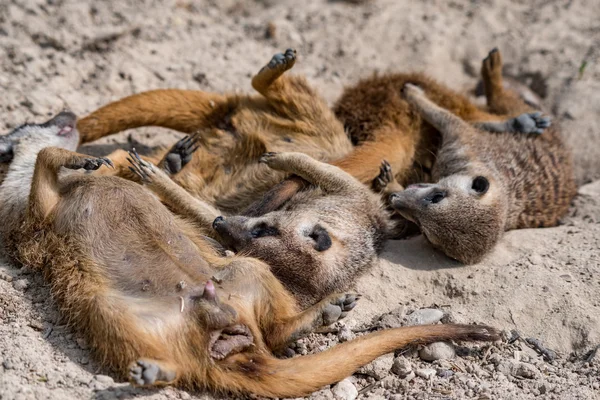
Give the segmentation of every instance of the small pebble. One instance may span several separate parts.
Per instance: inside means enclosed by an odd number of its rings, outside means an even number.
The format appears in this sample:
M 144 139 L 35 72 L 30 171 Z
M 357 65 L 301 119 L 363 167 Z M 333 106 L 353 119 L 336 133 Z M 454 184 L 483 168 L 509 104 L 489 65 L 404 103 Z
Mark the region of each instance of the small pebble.
M 412 366 L 409 360 L 408 360 L 403 356 L 399 356 L 394 359 L 393 363 L 391 368 L 392 372 L 399 376 L 399 377 L 404 378 L 409 375 L 412 371 Z
M 394 359 L 392 353 L 381 356 L 370 363 L 360 368 L 357 372 L 366 375 L 370 376 L 378 380 L 385 378 L 388 374 L 392 367 Z
M 106 385 L 110 385 L 114 384 L 114 380 L 110 377 L 106 375 L 95 375 L 95 380 Z
M 431 369 L 427 368 L 425 369 L 420 369 L 416 370 L 416 375 L 424 379 L 428 380 L 432 378 L 436 375 L 436 371 L 435 369 Z
M 440 321 L 445 314 L 441 311 L 436 309 L 421 309 L 414 312 L 407 317 L 407 325 L 410 326 L 419 325 L 434 324 Z
M 352 340 L 354 337 L 354 335 L 350 328 L 344 325 L 345 326 L 342 326 L 337 335 L 340 342 L 344 342 Z
M 352 382 L 348 379 L 344 379 L 335 385 L 331 390 L 336 400 L 355 400 L 358 396 L 358 391 Z
M 441 369 L 437 371 L 437 375 L 441 378 L 448 379 L 454 375 L 454 371 L 445 369 Z
M 423 347 L 419 352 L 420 358 L 426 361 L 432 361 L 444 359 L 451 359 L 455 358 L 456 353 L 452 344 L 445 342 L 435 342 Z
M 5 369 L 7 370 L 14 369 L 14 365 L 12 361 L 10 360 L 5 360 L 2 364 L 4 368 Z

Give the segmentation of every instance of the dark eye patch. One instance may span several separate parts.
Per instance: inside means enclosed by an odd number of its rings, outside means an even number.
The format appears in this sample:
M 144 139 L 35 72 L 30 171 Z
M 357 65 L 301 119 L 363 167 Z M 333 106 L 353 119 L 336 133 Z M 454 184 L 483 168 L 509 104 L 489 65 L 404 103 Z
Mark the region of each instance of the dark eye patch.
M 277 236 L 279 233 L 278 229 L 274 227 L 270 226 L 267 225 L 263 223 L 258 225 L 252 229 L 251 234 L 252 238 L 258 238 L 270 236 Z
M 314 245 L 315 249 L 320 252 L 324 251 L 328 249 L 332 246 L 332 242 L 331 238 L 326 229 L 319 225 L 316 225 L 313 230 L 309 235 L 310 238 L 314 240 L 315 244 Z
M 437 191 L 428 195 L 425 199 L 426 202 L 434 204 L 438 203 L 444 199 L 447 195 L 447 193 L 442 191 Z
M 486 193 L 489 188 L 489 182 L 486 178 L 482 176 L 477 176 L 473 181 L 472 185 L 472 189 L 476 192 L 482 194 Z

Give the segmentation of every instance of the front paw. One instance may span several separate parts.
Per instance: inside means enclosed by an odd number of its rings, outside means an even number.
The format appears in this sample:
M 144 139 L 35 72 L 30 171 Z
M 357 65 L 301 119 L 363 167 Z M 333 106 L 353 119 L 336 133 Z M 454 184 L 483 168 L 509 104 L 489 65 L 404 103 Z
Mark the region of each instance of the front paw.
M 69 169 L 83 169 L 87 171 L 93 171 L 99 169 L 102 165 L 106 165 L 108 167 L 114 168 L 114 164 L 110 159 L 106 158 L 84 158 L 73 164 L 68 165 L 64 166 Z
M 199 147 L 198 140 L 199 142 L 199 135 L 194 136 L 188 135 L 176 143 L 165 156 L 162 163 L 160 164 L 167 174 L 173 175 L 179 172 L 186 165 L 191 161 L 194 153 Z
M 380 192 L 384 190 L 388 185 L 388 184 L 394 180 L 394 178 L 391 166 L 386 160 L 383 160 L 380 169 L 379 175 L 373 180 L 372 185 L 372 189 L 376 192 Z
M 287 159 L 286 153 L 268 152 L 260 156 L 259 162 L 267 165 L 273 169 L 279 170 L 283 169 L 286 163 L 286 157 Z
M 513 119 L 513 127 L 516 132 L 521 133 L 529 133 L 542 134 L 544 130 L 551 126 L 551 118 L 547 116 L 543 116 L 541 112 L 534 112 L 532 113 L 525 113 L 518 116 Z
M 137 176 L 143 181 L 147 183 L 151 183 L 156 172 L 156 168 L 150 163 L 141 159 L 141 158 L 134 148 L 133 150 L 128 152 L 129 156 L 127 159 L 131 165 L 128 169 Z
M 356 294 L 349 293 L 349 294 L 333 295 L 330 301 L 324 308 L 322 313 L 323 321 L 323 326 L 328 326 L 346 317 L 349 311 L 351 311 L 356 305 L 361 296 L 360 294 Z

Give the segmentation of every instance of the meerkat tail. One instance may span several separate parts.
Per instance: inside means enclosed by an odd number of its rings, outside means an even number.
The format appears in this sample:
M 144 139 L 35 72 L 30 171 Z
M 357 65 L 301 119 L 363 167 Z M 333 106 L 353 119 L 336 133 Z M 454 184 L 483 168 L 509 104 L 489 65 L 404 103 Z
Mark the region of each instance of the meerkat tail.
M 192 133 L 208 125 L 213 115 L 227 112 L 228 103 L 225 96 L 201 91 L 172 89 L 159 89 L 132 95 L 104 106 L 78 121 L 77 126 L 80 133 L 80 142 L 85 143 L 128 129 L 146 126 L 157 126 L 168 128 L 187 133 Z
M 386 330 L 366 335 L 352 341 L 341 344 L 320 353 L 289 359 L 278 359 L 270 356 L 242 353 L 231 358 L 222 365 L 221 372 L 215 381 L 216 386 L 231 390 L 236 390 L 269 397 L 296 397 L 310 394 L 326 385 L 335 383 L 352 374 L 360 367 L 383 355 L 410 344 L 425 344 L 438 341 L 455 340 L 478 341 L 494 341 L 499 339 L 499 333 L 493 328 L 485 326 L 449 324 L 407 327 Z

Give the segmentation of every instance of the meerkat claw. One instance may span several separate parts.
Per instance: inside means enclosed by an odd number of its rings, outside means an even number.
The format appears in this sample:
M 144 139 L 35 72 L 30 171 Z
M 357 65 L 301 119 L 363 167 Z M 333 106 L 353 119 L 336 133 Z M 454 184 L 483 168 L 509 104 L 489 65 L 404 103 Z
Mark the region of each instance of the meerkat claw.
M 264 153 L 259 159 L 259 163 L 264 163 L 268 164 L 269 161 L 276 156 L 277 153 L 275 152 L 266 152 L 268 153 Z

